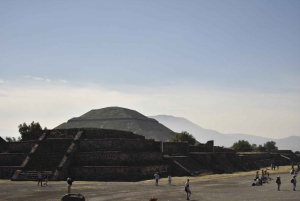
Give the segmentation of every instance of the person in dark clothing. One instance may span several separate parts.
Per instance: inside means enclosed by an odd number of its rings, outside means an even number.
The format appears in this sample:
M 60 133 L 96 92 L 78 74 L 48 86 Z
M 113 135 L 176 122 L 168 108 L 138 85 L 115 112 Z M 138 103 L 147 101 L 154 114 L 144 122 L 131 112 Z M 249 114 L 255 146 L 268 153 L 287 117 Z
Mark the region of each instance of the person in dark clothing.
M 46 172 L 44 176 L 45 182 L 44 181 L 44 186 L 49 186 L 47 184 L 49 177 L 48 173 Z
M 277 176 L 276 182 L 277 184 L 277 190 L 280 191 L 280 189 L 281 181 L 280 176 Z
M 37 183 L 38 187 L 40 183 L 42 188 L 43 185 L 42 182 L 43 178 L 42 177 L 42 173 L 40 172 L 38 172 L 38 185 Z
M 189 183 L 189 179 L 187 179 L 187 182 L 185 184 L 185 191 L 187 194 L 187 199 L 188 201 L 191 194 Z

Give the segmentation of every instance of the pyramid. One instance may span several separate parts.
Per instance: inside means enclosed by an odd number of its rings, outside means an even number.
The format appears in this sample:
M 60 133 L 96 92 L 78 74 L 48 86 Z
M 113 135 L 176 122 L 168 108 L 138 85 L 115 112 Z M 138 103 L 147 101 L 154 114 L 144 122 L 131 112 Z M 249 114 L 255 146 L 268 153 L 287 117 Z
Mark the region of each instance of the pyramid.
M 142 135 L 147 139 L 151 139 L 163 141 L 168 140 L 173 137 L 174 133 L 173 131 L 161 124 L 156 120 L 145 116 L 136 111 L 125 108 L 117 107 L 106 107 L 108 108 L 96 109 L 92 110 L 86 113 L 79 117 L 75 117 L 60 125 L 53 129 L 60 129 L 83 128 L 94 128 L 109 129 L 134 132 L 132 133 Z

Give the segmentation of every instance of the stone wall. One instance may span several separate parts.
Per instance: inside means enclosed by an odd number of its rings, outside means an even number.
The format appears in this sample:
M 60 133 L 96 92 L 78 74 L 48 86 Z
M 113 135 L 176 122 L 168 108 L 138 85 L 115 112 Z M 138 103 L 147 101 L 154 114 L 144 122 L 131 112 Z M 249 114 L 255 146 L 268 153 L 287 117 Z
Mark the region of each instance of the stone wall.
M 155 172 L 159 172 L 161 176 L 166 176 L 168 171 L 169 167 L 168 165 L 156 165 L 152 166 L 130 166 L 132 167 L 126 166 L 95 166 L 73 167 L 70 168 L 69 176 L 75 180 L 100 181 L 137 181 L 141 180 L 152 179 Z
M 203 144 L 200 143 L 196 146 L 190 146 L 189 151 L 190 152 L 215 152 L 214 147 L 215 149 L 214 145 L 214 141 L 207 141 L 207 143 Z
M 131 132 L 122 131 L 116 130 L 103 129 L 91 128 L 76 128 L 72 129 L 57 129 L 38 132 L 32 132 L 24 134 L 22 134 L 22 141 L 37 140 L 41 135 L 41 134 L 46 132 L 48 134 L 48 138 L 74 138 L 75 135 L 80 131 L 84 130 L 82 137 L 82 139 L 95 139 L 112 138 L 116 138 L 137 139 L 145 139 L 145 137 L 141 135 L 134 134 Z
M 34 140 L 34 141 L 38 140 L 42 133 L 47 131 L 42 131 L 40 132 L 32 132 L 24 134 L 22 134 L 22 141 L 29 141 Z
M 277 151 L 273 151 L 273 153 L 286 154 L 293 154 L 292 150 L 275 150 Z
M 10 153 L 29 153 L 34 145 L 35 145 L 36 141 L 20 141 L 18 142 L 11 142 L 7 143 L 7 152 Z
M 277 153 L 273 152 L 274 153 L 265 152 L 261 153 L 245 152 L 239 152 L 238 154 L 243 161 L 251 167 L 267 167 L 271 165 L 271 164 L 282 165 L 288 165 L 290 164 L 290 160 L 280 156 L 281 155 L 289 155 L 290 157 L 289 153 L 293 153 L 291 152 L 284 152 L 288 154 L 282 154 L 282 152 Z
M 163 142 L 163 154 L 166 155 L 178 155 L 187 156 L 189 152 L 189 144 L 186 142 Z
M 119 151 L 123 150 L 124 151 L 128 150 L 139 151 L 159 151 L 160 148 L 158 143 L 157 143 L 153 140 L 146 140 L 126 139 L 115 139 L 105 138 L 107 139 L 102 139 L 96 140 L 98 139 L 92 140 L 80 140 L 79 145 L 79 151 L 82 152 L 89 152 L 105 150 L 114 151 Z
M 12 154 L 8 153 L 0 153 L 0 166 L 20 166 L 25 159 L 27 155 L 26 153 L 16 153 Z
M 84 129 L 84 132 L 81 138 L 82 139 L 94 139 L 113 138 L 118 138 L 135 139 L 145 139 L 145 137 L 141 135 L 134 134 L 131 132 L 122 131 L 118 130 L 101 129 L 97 129 L 87 128 L 89 129 Z
M 231 153 L 235 153 L 235 150 L 227 148 L 216 146 L 214 148 L 214 152 L 222 152 Z
M 269 152 L 238 152 L 237 154 L 241 156 L 248 156 L 252 158 L 257 160 L 264 159 L 270 159 L 271 156 Z
M 160 152 L 124 152 L 104 151 L 102 152 L 87 152 L 75 153 L 72 159 L 71 165 L 83 165 L 87 166 L 94 165 L 118 165 L 135 164 L 139 165 L 140 164 L 157 164 L 162 162 L 162 153 Z
M 206 148 L 204 144 L 202 147 L 202 143 L 201 145 L 194 146 L 190 146 L 189 148 L 189 152 L 206 152 Z
M 0 135 L 0 153 L 6 151 L 7 147 L 7 143 Z
M 0 179 L 11 179 L 11 178 L 16 170 L 18 170 L 19 166 L 0 166 Z
M 209 152 L 205 153 L 195 152 L 194 153 L 190 153 L 190 157 L 194 158 L 197 162 L 207 169 L 211 169 L 214 173 L 232 173 L 238 171 L 243 171 L 250 170 L 250 168 L 244 164 L 244 163 L 235 153 L 217 152 Z

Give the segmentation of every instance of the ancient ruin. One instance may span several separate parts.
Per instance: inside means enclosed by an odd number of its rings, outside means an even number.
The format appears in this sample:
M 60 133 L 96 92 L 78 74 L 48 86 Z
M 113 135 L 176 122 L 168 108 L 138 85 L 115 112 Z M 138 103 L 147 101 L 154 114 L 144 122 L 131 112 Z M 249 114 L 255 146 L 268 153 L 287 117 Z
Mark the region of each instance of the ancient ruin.
M 175 135 L 173 131 L 161 124 L 156 120 L 145 116 L 141 114 L 136 111 L 125 108 L 117 107 L 106 107 L 108 108 L 98 109 L 92 110 L 81 116 L 70 119 L 67 123 L 63 123 L 55 128 L 56 129 L 84 128 L 93 128 L 108 129 L 126 131 L 145 136 L 146 139 L 151 139 L 163 141 L 168 140 Z
M 156 171 L 163 177 L 169 174 L 173 176 L 190 176 L 211 173 L 232 173 L 238 171 L 256 170 L 271 164 L 286 165 L 297 157 L 292 151 L 279 151 L 272 153 L 236 153 L 231 149 L 214 146 L 214 142 L 210 141 L 193 147 L 186 142 L 171 142 L 162 140 L 148 139 L 143 135 L 139 135 L 131 132 L 116 129 L 88 128 L 90 124 L 101 127 L 109 126 L 120 127 L 128 129 L 132 126 L 137 132 L 142 130 L 149 134 L 147 138 L 167 134 L 161 138 L 166 138 L 172 131 L 158 123 L 134 111 L 125 109 L 121 114 L 120 108 L 112 108 L 111 113 L 107 109 L 101 109 L 109 114 L 117 111 L 118 120 L 112 116 L 110 120 L 105 114 L 97 118 L 100 110 L 93 110 L 82 116 L 83 121 L 72 121 L 61 125 L 56 129 L 33 133 L 23 134 L 21 142 L 7 142 L 0 138 L 0 178 L 15 180 L 37 180 L 37 172 L 47 172 L 52 180 L 65 180 L 68 176 L 76 180 L 113 181 L 134 181 L 152 179 Z M 78 128 L 69 128 L 78 124 Z M 129 113 L 133 119 L 128 118 Z M 68 128 L 58 129 L 63 126 Z M 150 131 L 153 125 L 154 130 Z M 159 133 L 158 128 L 162 128 Z M 158 135 L 154 135 L 157 131 Z

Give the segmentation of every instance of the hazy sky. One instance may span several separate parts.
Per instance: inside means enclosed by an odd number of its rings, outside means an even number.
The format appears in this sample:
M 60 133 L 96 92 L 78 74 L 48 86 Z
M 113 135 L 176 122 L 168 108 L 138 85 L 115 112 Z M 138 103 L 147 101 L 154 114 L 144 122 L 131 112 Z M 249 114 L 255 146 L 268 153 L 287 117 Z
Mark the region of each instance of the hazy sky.
M 300 134 L 300 0 L 275 1 L 254 0 L 244 1 L 211 1 L 184 1 L 168 0 L 146 1 L 139 0 L 99 1 L 39 1 L 0 1 L 0 136 L 18 136 L 17 125 L 24 122 L 38 121 L 44 127 L 52 128 L 73 117 L 82 115 L 90 110 L 111 106 L 126 107 L 137 111 L 147 116 L 163 114 L 186 118 L 204 128 L 216 130 L 223 133 L 242 133 L 274 138 L 281 138 Z

